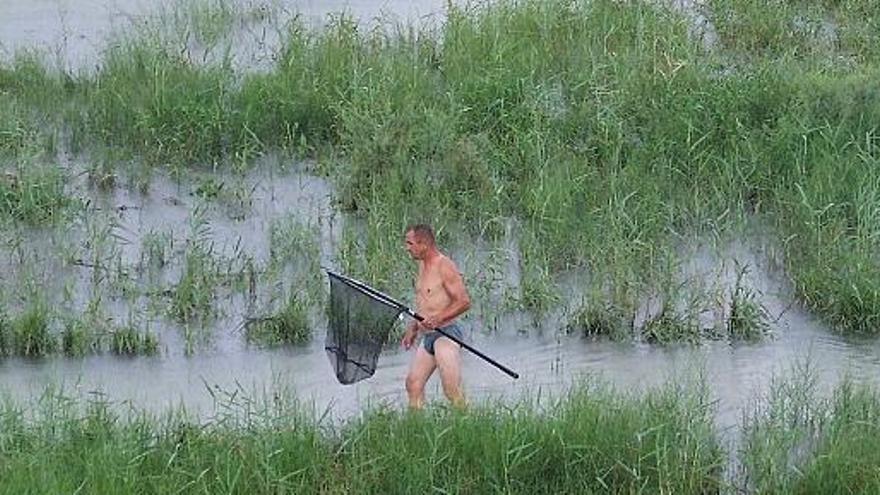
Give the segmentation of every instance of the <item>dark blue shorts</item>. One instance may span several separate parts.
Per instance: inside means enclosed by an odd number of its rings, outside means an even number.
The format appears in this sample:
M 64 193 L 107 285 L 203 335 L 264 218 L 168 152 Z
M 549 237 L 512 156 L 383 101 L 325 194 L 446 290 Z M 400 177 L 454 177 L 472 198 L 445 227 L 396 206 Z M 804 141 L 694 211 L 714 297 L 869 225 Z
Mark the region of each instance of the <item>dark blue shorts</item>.
M 444 337 L 445 336 L 438 331 L 434 330 L 425 334 L 423 340 L 423 346 L 429 354 L 433 356 L 435 353 L 434 347 L 435 343 L 438 338 Z M 459 340 L 463 340 L 463 334 L 461 328 L 456 322 L 445 327 L 440 327 L 443 331 Z

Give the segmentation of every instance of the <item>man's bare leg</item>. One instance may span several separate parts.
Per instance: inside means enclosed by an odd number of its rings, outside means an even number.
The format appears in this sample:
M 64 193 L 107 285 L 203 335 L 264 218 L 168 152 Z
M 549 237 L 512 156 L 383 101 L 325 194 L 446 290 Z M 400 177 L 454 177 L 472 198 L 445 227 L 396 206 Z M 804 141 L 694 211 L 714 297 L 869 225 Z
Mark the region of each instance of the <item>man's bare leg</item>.
M 416 349 L 416 354 L 411 364 L 405 383 L 409 401 L 409 405 L 411 409 L 421 409 L 424 405 L 424 390 L 428 379 L 435 369 L 437 365 L 434 356 L 430 355 L 421 345 Z
M 440 372 L 441 381 L 444 392 L 446 396 L 456 409 L 465 409 L 466 403 L 462 388 L 461 371 L 460 346 L 449 338 L 441 337 L 434 344 L 436 362 Z

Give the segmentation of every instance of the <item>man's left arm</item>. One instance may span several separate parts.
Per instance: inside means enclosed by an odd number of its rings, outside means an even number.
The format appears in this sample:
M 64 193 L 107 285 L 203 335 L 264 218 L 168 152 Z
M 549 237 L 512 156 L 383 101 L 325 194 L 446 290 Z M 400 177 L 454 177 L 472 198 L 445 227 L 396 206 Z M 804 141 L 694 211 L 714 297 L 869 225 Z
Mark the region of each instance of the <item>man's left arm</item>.
M 449 296 L 450 302 L 448 306 L 442 311 L 433 317 L 426 320 L 428 328 L 437 328 L 445 326 L 450 322 L 468 310 L 471 304 L 469 295 L 462 277 L 454 263 L 450 262 L 445 264 L 441 270 L 441 274 L 443 286 Z

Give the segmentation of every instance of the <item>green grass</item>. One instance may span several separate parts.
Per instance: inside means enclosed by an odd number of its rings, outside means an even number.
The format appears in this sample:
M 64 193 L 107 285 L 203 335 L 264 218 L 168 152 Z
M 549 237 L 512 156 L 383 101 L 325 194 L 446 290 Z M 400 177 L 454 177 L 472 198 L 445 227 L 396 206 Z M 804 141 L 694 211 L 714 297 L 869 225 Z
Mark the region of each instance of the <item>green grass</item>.
M 0 412 L 0 473 L 3 477 L 0 493 L 22 493 L 31 490 L 66 492 L 82 489 L 113 493 L 219 492 L 230 493 L 397 493 L 436 489 L 467 493 L 501 492 L 510 493 L 625 493 L 642 492 L 709 493 L 719 491 L 723 454 L 711 428 L 711 408 L 701 393 L 671 386 L 632 397 L 602 386 L 583 386 L 545 412 L 526 402 L 513 408 L 477 407 L 465 413 L 436 408 L 413 415 L 380 407 L 339 425 L 321 424 L 285 392 L 252 399 L 240 394 L 221 395 L 217 391 L 218 414 L 203 424 L 177 411 L 156 417 L 136 412 L 125 414 L 104 398 L 78 401 L 49 390 L 35 407 L 26 409 L 7 402 Z
M 66 213 L 77 204 L 77 200 L 69 195 L 65 190 L 66 176 L 57 166 L 22 165 L 0 177 L 0 215 L 5 218 L 33 225 L 51 223 L 67 217 Z
M 59 308 L 36 295 L 25 303 L 24 307 L 16 312 L 3 311 L 0 315 L 0 357 L 9 356 L 39 358 L 57 355 L 80 357 L 108 352 L 119 355 L 151 355 L 159 352 L 159 337 L 147 329 L 140 329 L 133 321 L 125 325 L 118 325 L 104 312 L 100 298 L 92 300 L 82 312 Z
M 292 288 L 301 293 L 298 297 L 306 300 L 307 304 L 313 307 L 322 307 L 326 301 L 326 282 L 321 263 L 320 230 L 312 221 L 305 222 L 293 214 L 283 217 L 272 219 L 269 231 L 269 258 L 266 264 L 266 274 L 269 279 L 278 278 L 288 282 Z
M 25 111 L 22 104 L 15 99 L 8 96 L 4 93 L 0 93 L 0 130 L 0 151 L 4 154 L 28 154 L 28 150 L 39 148 L 40 138 L 39 132 L 31 121 L 24 115 Z
M 439 406 L 413 413 L 380 404 L 339 423 L 324 422 L 325 416 L 297 402 L 289 390 L 276 390 L 254 394 L 209 388 L 216 408 L 211 418 L 199 420 L 179 409 L 155 415 L 112 402 L 102 394 L 72 398 L 51 387 L 27 405 L 5 400 L 0 409 L 0 493 L 71 492 L 77 489 L 107 493 L 166 493 L 173 490 L 183 493 L 408 493 L 418 491 L 448 491 L 458 493 L 727 493 L 871 493 L 878 487 L 877 456 L 880 398 L 876 387 L 845 378 L 825 394 L 821 393 L 814 367 L 802 361 L 791 372 L 775 375 L 768 391 L 743 410 L 743 423 L 724 433 L 741 439 L 736 452 L 725 452 L 714 421 L 714 403 L 704 382 L 685 379 L 637 392 L 623 392 L 587 378 L 559 397 L 538 402 L 526 396 L 514 404 L 486 402 L 462 412 Z
M 775 377 L 767 395 L 756 402 L 754 409 L 745 413 L 743 431 L 744 442 L 741 455 L 743 470 L 741 480 L 744 488 L 756 493 L 872 493 L 880 484 L 880 474 L 877 470 L 877 432 L 880 409 L 877 387 L 846 378 L 834 388 L 829 398 L 820 394 L 817 369 L 808 363 L 802 362 L 788 373 Z
M 12 330 L 8 316 L 7 316 L 5 308 L 0 309 L 0 358 L 9 355 L 12 349 Z
M 308 317 L 308 308 L 302 295 L 291 293 L 281 308 L 273 315 L 247 321 L 245 334 L 248 341 L 270 346 L 284 344 L 300 344 L 308 343 L 312 337 L 312 326 Z
M 877 43 L 880 39 L 879 22 L 874 14 L 880 5 L 876 0 L 807 0 L 788 2 L 776 0 L 764 2 L 752 0 L 711 0 L 710 4 L 710 18 L 715 26 L 724 49 L 747 58 L 793 56 L 803 60 L 812 59 L 820 65 L 828 65 L 829 60 L 836 57 L 850 63 L 878 62 Z
M 204 216 L 204 209 L 196 207 L 191 216 L 190 234 L 184 250 L 181 271 L 178 281 L 171 290 L 171 297 L 168 314 L 182 322 L 208 319 L 216 314 L 215 300 L 217 295 L 217 290 L 221 282 L 219 261 L 214 252 L 210 226 Z
M 158 337 L 149 331 L 142 331 L 130 325 L 115 328 L 110 335 L 110 351 L 118 355 L 148 355 L 157 354 L 159 347 Z
M 22 312 L 9 322 L 11 338 L 11 354 L 27 357 L 41 357 L 53 353 L 58 345 L 58 340 L 51 327 L 52 317 L 50 308 L 44 300 L 34 299 L 26 306 Z
M 601 295 L 592 295 L 585 299 L 572 316 L 569 321 L 566 328 L 568 332 L 580 334 L 587 337 L 607 336 L 615 340 L 627 340 L 632 338 L 632 317 L 621 313 L 614 305 L 603 303 Z
M 728 337 L 732 340 L 759 341 L 770 331 L 770 317 L 767 311 L 758 298 L 759 293 L 744 284 L 744 278 L 748 270 L 747 266 L 738 267 L 736 282 L 731 296 L 730 309 L 727 322 Z
M 601 387 L 586 387 L 575 391 L 545 415 L 539 414 L 528 404 L 506 410 L 502 408 L 476 409 L 463 414 L 449 411 L 433 411 L 419 416 L 388 411 L 371 414 L 350 427 L 341 451 L 345 465 L 351 466 L 348 488 L 353 491 L 393 493 L 428 491 L 527 493 L 621 493 L 643 492 L 710 493 L 719 489 L 722 452 L 713 436 L 708 405 L 699 395 L 670 388 L 635 397 L 615 393 Z
M 880 463 L 878 456 L 878 430 L 880 426 L 880 397 L 876 388 L 853 382 L 847 382 L 836 389 L 828 405 L 829 415 L 823 422 L 821 435 L 816 444 L 814 455 L 804 470 L 805 475 L 796 481 L 793 491 L 800 493 L 871 493 L 880 490 L 880 474 L 876 468 Z

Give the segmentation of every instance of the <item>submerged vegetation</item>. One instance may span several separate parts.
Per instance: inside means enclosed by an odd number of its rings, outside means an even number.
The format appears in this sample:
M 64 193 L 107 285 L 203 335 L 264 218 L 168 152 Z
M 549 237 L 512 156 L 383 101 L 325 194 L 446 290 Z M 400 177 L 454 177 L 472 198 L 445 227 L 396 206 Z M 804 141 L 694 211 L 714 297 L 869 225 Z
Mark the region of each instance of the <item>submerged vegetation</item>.
M 80 315 L 60 315 L 56 307 L 50 307 L 45 300 L 36 297 L 17 314 L 0 313 L 0 357 L 17 356 L 32 358 L 40 358 L 56 354 L 63 354 L 69 356 L 81 356 L 106 352 L 122 355 L 148 355 L 157 353 L 159 349 L 158 337 L 148 329 L 143 329 L 131 322 L 125 325 L 120 325 L 107 318 L 95 313 L 95 307 L 88 308 L 85 313 Z
M 285 304 L 275 315 L 250 320 L 245 323 L 246 338 L 251 341 L 269 345 L 288 344 L 300 344 L 308 342 L 311 338 L 311 329 L 308 318 L 307 308 L 302 297 L 295 294 L 291 294 Z
M 880 172 L 876 123 L 880 117 L 880 39 L 873 0 L 782 2 L 714 0 L 699 8 L 708 24 L 695 27 L 691 9 L 637 0 L 494 1 L 472 6 L 449 3 L 441 24 L 403 26 L 384 21 L 369 29 L 346 15 L 332 16 L 318 29 L 298 17 L 283 22 L 266 6 L 195 0 L 181 3 L 115 34 L 92 72 L 70 73 L 49 68 L 38 53 L 23 51 L 0 64 L 0 151 L 7 174 L 0 182 L 0 214 L 10 222 L 44 226 L 76 203 L 68 168 L 43 165 L 58 148 L 91 155 L 88 182 L 102 191 L 123 187 L 117 176 L 131 174 L 143 193 L 156 170 L 193 183 L 192 195 L 200 201 L 222 203 L 230 220 L 240 222 L 252 215 L 254 189 L 241 181 L 213 179 L 218 170 L 242 174 L 258 159 L 274 153 L 308 159 L 310 173 L 333 178 L 335 209 L 344 213 L 330 254 L 345 270 L 396 295 L 407 294 L 408 267 L 398 241 L 404 226 L 416 220 L 434 223 L 444 246 L 512 243 L 516 252 L 516 288 L 484 304 L 541 314 L 583 301 L 567 325 L 584 333 L 661 342 L 696 341 L 710 334 L 750 340 L 767 334 L 769 320 L 756 291 L 739 280 L 734 287 L 699 287 L 680 277 L 680 245 L 698 239 L 736 239 L 756 223 L 770 232 L 782 252 L 782 266 L 801 302 L 843 331 L 875 333 L 880 326 Z M 270 232 L 270 260 L 240 253 L 234 274 L 219 267 L 213 239 L 190 239 L 181 253 L 172 238 L 144 237 L 140 263 L 133 268 L 116 259 L 116 285 L 131 300 L 157 293 L 166 297 L 166 314 L 184 325 L 216 315 L 222 287 L 246 289 L 251 300 L 266 296 L 243 286 L 288 279 L 287 293 L 305 288 L 306 298 L 279 311 L 269 340 L 308 341 L 298 326 L 323 302 L 323 283 L 300 274 L 315 272 L 328 254 L 302 240 L 319 232 L 278 226 Z M 251 71 L 238 60 L 242 34 L 255 25 L 270 26 L 279 38 L 273 65 Z M 725 320 L 707 327 L 701 319 L 725 290 Z M 590 274 L 573 292 L 556 281 L 574 270 Z M 96 282 L 113 266 L 92 261 Z M 150 279 L 134 278 L 148 259 Z M 295 258 L 295 270 L 278 258 Z

